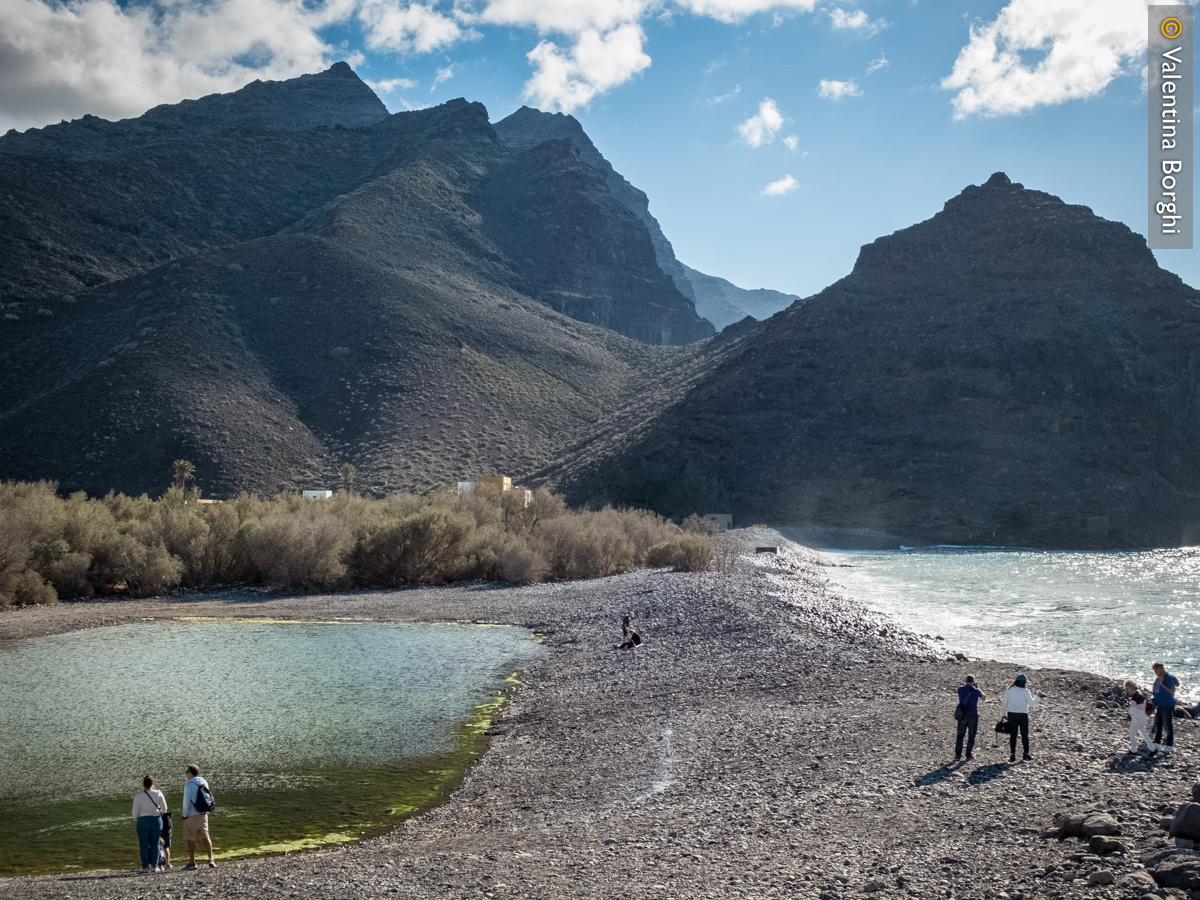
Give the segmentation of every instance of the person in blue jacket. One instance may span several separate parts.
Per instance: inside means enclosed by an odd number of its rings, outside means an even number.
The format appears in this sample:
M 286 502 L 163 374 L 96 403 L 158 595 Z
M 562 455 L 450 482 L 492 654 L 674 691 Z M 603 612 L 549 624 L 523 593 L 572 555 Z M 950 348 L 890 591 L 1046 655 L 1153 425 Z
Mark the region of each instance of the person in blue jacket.
M 1167 672 L 1163 663 L 1154 661 L 1152 668 L 1156 676 L 1153 686 L 1153 698 L 1155 706 L 1155 723 L 1154 742 L 1161 752 L 1168 754 L 1173 752 L 1173 723 L 1175 704 L 1175 694 L 1178 683 L 1177 678 Z
M 986 695 L 980 690 L 973 675 L 968 674 L 965 679 L 965 683 L 957 688 L 958 701 L 961 708 L 961 716 L 957 716 L 957 733 L 954 760 L 962 759 L 964 736 L 967 736 L 966 759 L 972 760 L 978 725 L 978 701 L 986 699 Z

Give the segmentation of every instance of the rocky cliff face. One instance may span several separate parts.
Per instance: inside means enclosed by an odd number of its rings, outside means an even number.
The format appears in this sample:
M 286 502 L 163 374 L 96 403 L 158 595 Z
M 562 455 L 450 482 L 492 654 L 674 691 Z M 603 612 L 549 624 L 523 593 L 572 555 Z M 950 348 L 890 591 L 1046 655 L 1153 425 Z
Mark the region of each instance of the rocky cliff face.
M 866 245 L 851 275 L 739 338 L 742 346 L 631 443 L 557 477 L 583 496 L 646 494 L 648 479 L 636 473 L 670 471 L 720 488 L 720 501 L 742 518 L 877 529 L 916 540 L 951 543 L 1105 547 L 1191 544 L 1200 539 L 1200 294 L 1157 266 L 1142 237 L 1087 210 L 1022 186 L 997 173 L 983 185 L 968 187 L 932 219 Z
M 658 267 L 671 278 L 681 293 L 694 303 L 695 297 L 692 285 L 683 265 L 676 259 L 673 248 L 654 216 L 650 213 L 648 196 L 619 174 L 597 149 L 578 121 L 572 116 L 560 113 L 548 113 L 528 107 L 523 107 L 494 125 L 496 133 L 509 147 L 530 148 L 549 140 L 567 140 L 576 148 L 583 161 L 603 174 L 611 194 L 641 221 L 650 235 Z
M 171 140 L 145 140 L 146 122 L 115 123 L 138 138 L 111 152 L 8 152 L 0 175 L 0 478 L 53 478 L 65 489 L 159 491 L 175 457 L 196 462 L 200 487 L 210 494 L 330 485 L 337 463 L 354 462 L 363 488 L 412 488 L 498 470 L 520 477 L 556 458 L 586 428 L 633 394 L 671 399 L 674 380 L 697 351 L 652 344 L 681 343 L 712 333 L 659 267 L 646 229 L 566 140 L 515 149 L 500 143 L 482 106 L 461 100 L 352 127 L 276 127 L 295 102 L 344 115 L 374 117 L 356 77 L 339 66 L 319 76 L 196 102 L 212 112 L 190 137 L 191 111 L 155 110 L 152 121 L 173 121 Z M 56 133 L 67 143 L 92 125 L 75 123 Z

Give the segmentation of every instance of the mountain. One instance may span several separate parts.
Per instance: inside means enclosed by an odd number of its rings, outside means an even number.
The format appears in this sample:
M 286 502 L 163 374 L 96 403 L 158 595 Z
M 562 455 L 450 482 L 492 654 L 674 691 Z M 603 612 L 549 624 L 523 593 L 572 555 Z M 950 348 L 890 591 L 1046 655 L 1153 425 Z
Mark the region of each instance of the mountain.
M 801 298 L 797 296 L 767 289 L 744 289 L 720 277 L 708 275 L 684 265 L 684 273 L 691 285 L 697 312 L 720 330 L 749 316 L 761 321 L 788 307 Z
M 981 186 L 969 186 L 932 218 L 863 247 L 851 274 L 813 297 L 741 332 L 723 360 L 708 368 L 677 402 L 618 441 L 599 440 L 582 460 L 546 472 L 575 498 L 637 500 L 696 495 L 745 521 L 867 528 L 927 542 L 1067 547 L 1179 546 L 1200 541 L 1200 293 L 1159 267 L 1142 237 L 1083 208 L 1015 183 L 999 172 Z
M 529 148 L 550 140 L 567 140 L 577 149 L 582 160 L 604 175 L 612 194 L 644 224 L 650 233 L 659 269 L 671 277 L 680 291 L 695 303 L 697 313 L 713 324 L 718 331 L 748 315 L 761 320 L 785 308 L 799 297 L 765 289 L 749 290 L 741 288 L 724 279 L 704 274 L 681 263 L 655 217 L 650 213 L 648 196 L 619 174 L 597 149 L 580 124 L 573 116 L 561 113 L 548 113 L 528 107 L 523 107 L 493 126 L 503 142 L 512 147 Z
M 79 120 L 18 132 L 12 128 L 0 141 L 0 155 L 91 156 L 176 140 L 190 140 L 233 128 L 256 128 L 291 131 L 302 131 L 322 126 L 352 128 L 376 124 L 388 116 L 387 108 L 346 62 L 337 63 L 324 73 L 307 75 L 281 82 L 254 81 L 238 91 L 152 108 L 140 117 L 112 122 L 88 114 Z
M 681 346 L 713 332 L 657 264 L 651 234 L 567 140 L 514 148 L 499 140 L 482 105 L 457 100 L 432 109 L 388 116 L 349 68 L 339 64 L 325 73 L 151 111 L 138 120 L 100 125 L 92 118 L 0 140 L 0 478 L 54 478 L 67 490 L 160 492 L 176 457 L 192 459 L 206 494 L 332 485 L 338 463 L 355 463 L 362 488 L 416 488 L 498 470 L 521 477 L 552 462 L 586 429 L 637 394 L 654 408 L 673 401 L 694 372 L 699 346 Z

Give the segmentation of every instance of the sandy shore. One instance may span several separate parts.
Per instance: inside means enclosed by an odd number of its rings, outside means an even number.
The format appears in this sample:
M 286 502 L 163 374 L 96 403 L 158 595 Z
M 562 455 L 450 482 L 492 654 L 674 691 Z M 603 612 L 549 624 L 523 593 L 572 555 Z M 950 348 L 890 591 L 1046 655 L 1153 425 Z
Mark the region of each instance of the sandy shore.
M 249 897 L 807 898 L 829 900 L 860 896 L 941 898 L 1188 897 L 1185 891 L 1154 886 L 1142 862 L 1168 846 L 1159 818 L 1190 797 L 1198 735 L 1190 724 L 1176 729 L 1178 752 L 1164 760 L 1127 761 L 1124 714 L 1104 706 L 1112 683 L 1080 672 L 1026 670 L 1046 701 L 1033 721 L 1033 761 L 1009 765 L 1007 748 L 994 748 L 995 705 L 985 704 L 975 761 L 948 766 L 953 753 L 953 690 L 969 668 L 991 696 L 1010 683 L 1016 668 L 998 663 L 937 660 L 920 640 L 831 591 L 817 556 L 793 547 L 779 557 L 747 556 L 733 575 L 639 572 L 597 581 L 515 588 L 472 587 L 286 598 L 253 592 L 158 601 L 75 604 L 0 613 L 0 641 L 160 617 L 211 616 L 485 622 L 521 625 L 544 632 L 551 653 L 532 669 L 491 739 L 491 747 L 450 801 L 384 837 L 357 846 L 145 878 L 117 871 L 0 880 L 0 898 Z M 1056 814 L 1105 810 L 1119 822 L 1126 852 L 1097 858 L 1079 840 L 1046 837 Z M 621 613 L 640 623 L 648 645 L 637 656 L 612 651 Z M 1086 882 L 1096 869 L 1113 873 L 1111 887 Z M 770 536 L 747 534 L 751 546 Z M 220 815 L 211 826 L 220 843 Z

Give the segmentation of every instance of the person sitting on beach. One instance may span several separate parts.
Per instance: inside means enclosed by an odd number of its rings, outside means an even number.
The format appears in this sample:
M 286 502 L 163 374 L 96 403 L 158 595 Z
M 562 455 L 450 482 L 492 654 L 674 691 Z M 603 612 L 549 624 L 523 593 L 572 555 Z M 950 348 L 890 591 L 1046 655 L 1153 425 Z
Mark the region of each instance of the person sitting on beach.
M 1153 700 L 1156 708 L 1155 715 L 1154 741 L 1162 752 L 1169 754 L 1173 751 L 1173 723 L 1175 703 L 1175 692 L 1179 681 L 1174 676 L 1169 674 L 1162 662 L 1153 662 L 1152 667 L 1156 677 L 1153 687 Z
M 622 626 L 622 642 L 614 649 L 623 650 L 635 650 L 639 648 L 643 642 L 641 636 L 631 624 L 631 616 L 627 615 L 623 617 Z
M 954 759 L 958 762 L 962 757 L 964 736 L 967 736 L 966 757 L 968 761 L 972 759 L 978 726 L 978 702 L 986 699 L 986 695 L 979 689 L 974 676 L 967 674 L 964 685 L 958 686 L 957 693 L 959 704 L 962 709 L 962 714 L 957 723 L 957 733 Z
M 1031 761 L 1029 734 L 1029 713 L 1031 708 L 1040 702 L 1040 697 L 1028 688 L 1026 675 L 1019 674 L 1012 685 L 1005 692 L 1003 702 L 1003 712 L 1010 724 L 1010 762 L 1016 762 L 1016 745 L 1018 732 L 1020 732 L 1023 748 L 1023 759 Z
M 1149 736 L 1146 703 L 1147 698 L 1143 695 L 1135 682 L 1131 681 L 1125 681 L 1125 690 L 1128 697 L 1128 708 L 1130 716 L 1129 736 L 1130 746 L 1129 754 L 1136 754 L 1138 749 L 1138 734 L 1142 737 L 1151 755 L 1157 752 L 1157 747 L 1151 740 Z

